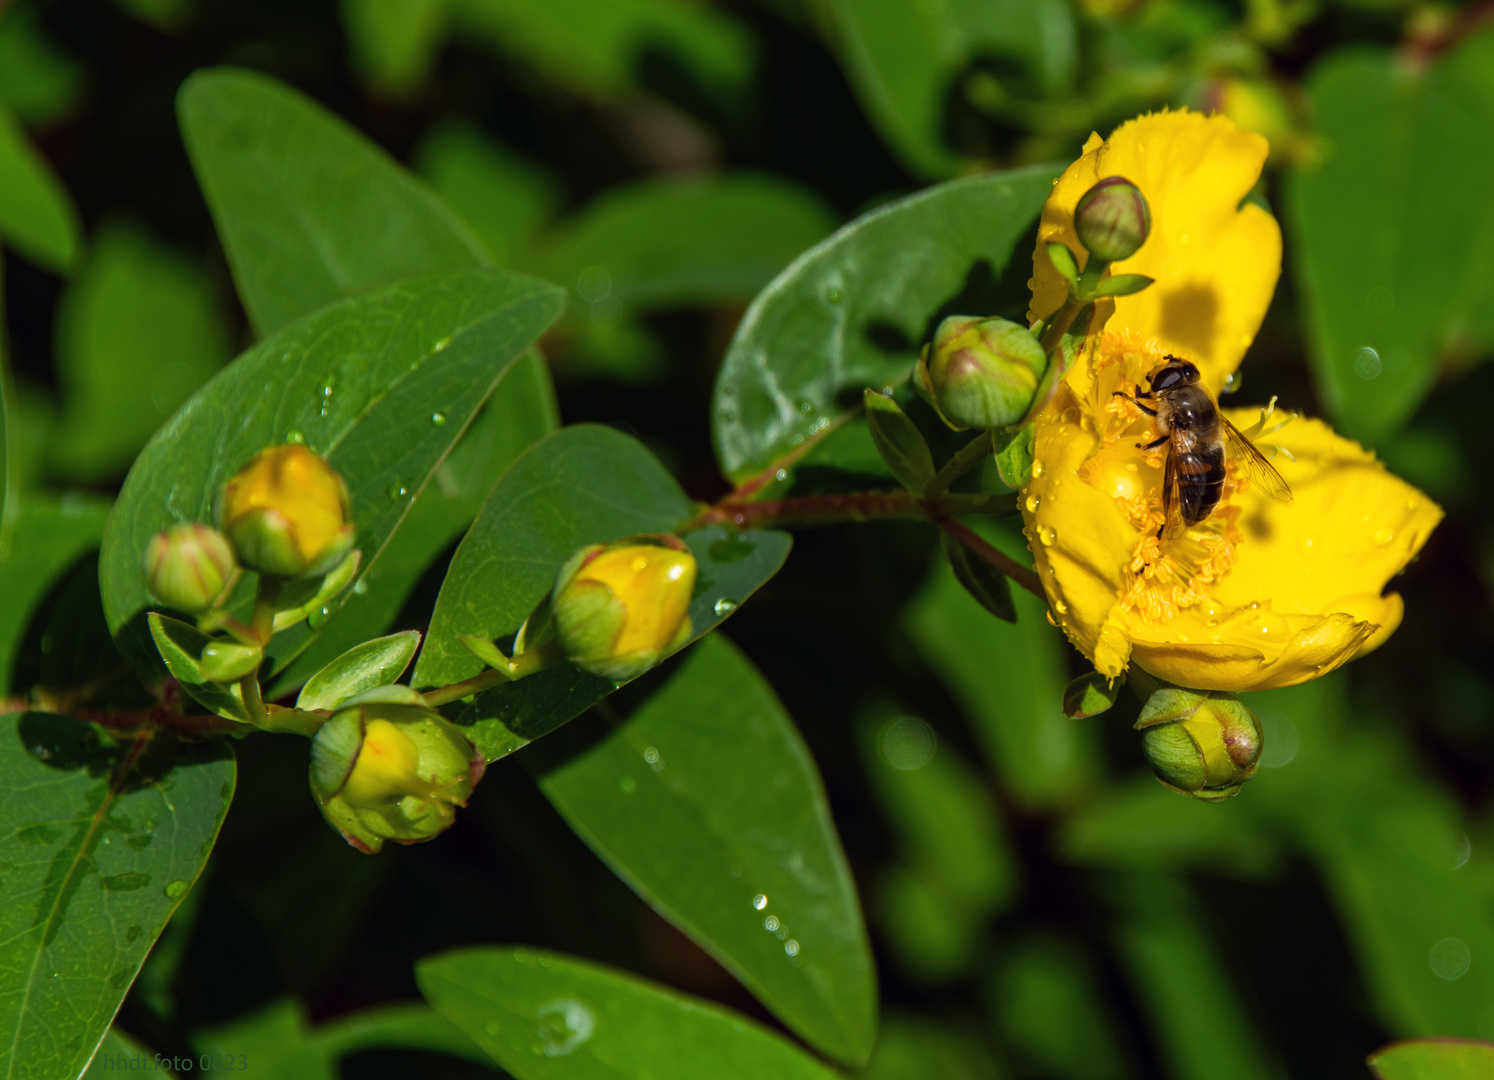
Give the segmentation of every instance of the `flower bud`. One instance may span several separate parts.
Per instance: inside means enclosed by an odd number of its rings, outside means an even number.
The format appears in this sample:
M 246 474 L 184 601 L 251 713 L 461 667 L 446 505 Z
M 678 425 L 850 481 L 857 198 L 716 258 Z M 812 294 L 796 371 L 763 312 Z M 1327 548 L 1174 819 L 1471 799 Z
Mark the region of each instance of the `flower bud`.
M 1258 718 L 1233 695 L 1219 691 L 1197 691 L 1164 686 L 1149 697 L 1134 727 L 1143 731 L 1143 748 L 1159 780 L 1174 790 L 1207 801 L 1218 801 L 1236 794 L 1242 783 L 1254 776 L 1263 747 L 1264 736 Z
M 696 559 L 684 544 L 673 536 L 634 536 L 610 545 L 592 545 L 578 552 L 560 569 L 553 592 L 553 609 L 557 639 L 567 658 L 583 670 L 615 682 L 628 681 L 647 670 L 686 642 L 692 630 L 688 612 L 697 572 Z
M 189 614 L 199 614 L 208 610 L 227 585 L 236 567 L 233 549 L 222 534 L 208 526 L 197 523 L 180 523 L 153 536 L 146 546 L 142 561 L 142 571 L 148 591 L 163 604 Z
M 271 447 L 258 454 L 226 483 L 218 504 L 218 523 L 233 545 L 243 565 L 265 575 L 282 578 L 312 577 L 332 569 L 350 550 L 354 534 L 347 491 L 342 478 L 319 456 L 299 443 Z
M 1080 240 L 1092 258 L 1110 262 L 1126 259 L 1133 255 L 1146 241 L 1150 227 L 1150 211 L 1147 201 L 1139 189 L 1126 179 L 1117 176 L 1103 179 L 1089 189 L 1077 204 L 1075 212 L 1075 227 Z
M 981 319 L 967 316 L 951 316 L 939 323 L 932 346 L 920 359 L 916 379 L 943 420 L 954 429 L 974 428 L 982 430 L 1003 427 L 1017 422 L 1026 414 L 1048 361 L 1041 345 L 1026 327 L 1000 318 Z
M 360 697 L 334 714 L 317 732 L 312 744 L 311 787 L 324 816 L 353 846 L 370 853 L 378 851 L 386 839 L 408 844 L 427 840 L 449 827 L 483 771 L 483 760 L 463 734 L 438 713 L 422 705 L 418 695 L 404 687 L 390 687 Z

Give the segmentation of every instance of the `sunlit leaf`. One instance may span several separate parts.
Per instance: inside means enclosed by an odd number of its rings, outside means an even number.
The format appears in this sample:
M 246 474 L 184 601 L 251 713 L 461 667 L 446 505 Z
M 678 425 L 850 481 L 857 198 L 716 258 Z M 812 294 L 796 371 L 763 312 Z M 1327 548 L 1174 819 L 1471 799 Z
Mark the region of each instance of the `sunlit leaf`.
M 450 684 L 479 674 L 485 666 L 462 645 L 457 635 L 472 634 L 505 645 L 552 586 L 559 567 L 579 548 L 642 533 L 671 533 L 685 524 L 696 510 L 667 471 L 641 443 L 608 427 L 580 426 L 563 429 L 533 446 L 505 473 L 457 551 L 446 577 L 411 684 L 423 688 Z M 612 683 L 565 663 L 479 694 L 470 704 L 451 713 L 490 761 L 504 755 L 572 718 L 612 691 Z M 786 533 L 713 527 L 690 531 L 683 537 L 698 561 L 697 583 L 690 609 L 694 637 L 700 637 L 729 615 L 781 566 L 791 541 Z
M 1381 1049 L 1369 1057 L 1368 1063 L 1377 1080 L 1481 1080 L 1494 1074 L 1494 1043 L 1449 1039 L 1426 1039 L 1395 1044 Z
M 0 720 L 0 879 L 7 901 L 0 909 L 0 939 L 8 943 L 0 953 L 0 1071 L 17 1080 L 47 1080 L 78 1075 L 91 1057 L 156 937 L 201 872 L 233 793 L 236 767 L 224 742 L 181 743 L 167 735 L 133 734 L 112 745 L 84 723 L 56 714 L 13 713 Z
M 150 648 L 139 636 L 148 602 L 139 571 L 140 553 L 151 535 L 176 520 L 211 520 L 214 501 L 225 480 L 265 446 L 299 440 L 327 458 L 348 483 L 363 558 L 359 581 L 369 580 L 384 547 L 498 380 L 559 312 L 559 291 L 537 280 L 501 271 L 471 271 L 418 279 L 329 307 L 292 325 L 235 361 L 185 405 L 141 453 L 125 484 L 104 541 L 100 578 L 107 616 L 125 654 L 153 671 Z M 285 667 L 316 635 L 309 622 L 275 636 L 268 651 L 272 671 Z M 336 617 L 355 586 L 311 621 L 319 628 Z
M 381 150 L 315 103 L 269 77 L 244 70 L 224 68 L 195 72 L 182 87 L 177 104 L 184 140 L 226 250 L 240 296 L 258 334 L 271 334 L 293 319 L 355 293 L 417 275 L 486 265 L 489 261 L 475 235 L 426 185 L 391 161 Z
M 713 432 L 720 466 L 728 477 L 739 482 L 823 433 L 860 408 L 862 390 L 899 384 L 909 376 L 921 343 L 932 334 L 932 324 L 948 305 L 1000 314 L 1026 308 L 1029 252 L 1017 244 L 1034 222 L 1058 170 L 1044 166 L 949 182 L 883 207 L 846 226 L 796 260 L 755 299 L 741 323 L 718 376 L 712 408 Z
M 782 706 L 752 664 L 718 634 L 698 644 L 665 686 L 598 742 L 540 773 L 540 786 L 577 833 L 645 899 L 727 967 L 791 1029 L 824 1052 L 850 1062 L 866 1060 L 875 1032 L 876 995 L 871 958 L 857 898 L 814 762 Z
M 739 1014 L 597 965 L 533 950 L 492 948 L 455 951 L 422 961 L 416 968 L 417 980 L 426 999 L 519 1080 L 696 1080 L 706 1074 L 714 1080 L 831 1080 L 835 1074 L 792 1044 Z

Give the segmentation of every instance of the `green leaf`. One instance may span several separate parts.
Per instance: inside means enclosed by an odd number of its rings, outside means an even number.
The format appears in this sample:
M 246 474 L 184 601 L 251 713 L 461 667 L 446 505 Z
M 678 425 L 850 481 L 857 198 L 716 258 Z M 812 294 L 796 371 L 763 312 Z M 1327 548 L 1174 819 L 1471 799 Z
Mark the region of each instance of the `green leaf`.
M 113 1080 L 118 1072 L 127 1070 L 134 1071 L 136 1058 L 143 1066 L 145 1061 L 151 1061 L 151 1071 L 154 1075 L 169 1076 L 178 1075 L 169 1067 L 170 1057 L 164 1057 L 158 1062 L 156 1053 L 148 1049 L 115 1026 L 111 1026 L 106 1033 L 86 1071 L 82 1075 L 81 1080 Z
M 1486 136 L 1494 125 L 1494 28 L 1484 27 L 1425 65 L 1407 65 L 1393 49 L 1361 46 L 1333 53 L 1316 67 L 1307 83 L 1316 124 L 1329 149 L 1322 163 L 1288 175 L 1286 207 L 1293 256 L 1308 315 L 1310 358 L 1320 396 L 1337 425 L 1356 438 L 1378 441 L 1393 433 L 1414 412 L 1436 380 L 1444 360 L 1467 359 L 1494 340 L 1494 211 L 1483 179 L 1494 170 L 1494 150 Z
M 941 749 L 934 730 L 920 718 L 894 715 L 891 719 L 867 717 L 861 725 L 859 740 L 866 774 L 897 839 L 900 864 L 883 876 L 878 893 L 882 930 L 905 969 L 924 981 L 941 981 L 968 969 L 976 959 L 977 944 L 992 916 L 1014 900 L 1018 886 L 1017 862 L 1001 829 L 1000 814 L 991 799 L 985 780 L 947 749 Z
M 84 79 L 82 66 L 62 53 L 37 25 L 36 11 L 30 7 L 11 5 L 0 20 L 0 109 L 8 108 L 18 120 L 27 125 L 42 125 L 66 115 L 80 100 Z
M 1115 932 L 1117 949 L 1138 991 L 1155 1039 L 1177 1080 L 1273 1080 L 1283 1073 L 1268 1057 L 1265 1045 L 1237 998 L 1228 961 L 1219 956 L 1187 886 L 1177 879 L 1127 874 L 1108 881 L 1104 892 L 1117 909 Z
M 998 57 L 1017 67 L 1039 96 L 1059 90 L 1071 77 L 1077 46 L 1073 17 L 1066 6 L 1056 0 L 950 0 L 937 4 L 908 3 L 904 0 L 831 0 L 829 7 L 838 30 L 842 62 L 866 110 L 891 145 L 911 168 L 930 177 L 953 173 L 960 160 L 943 141 L 946 106 L 960 71 L 978 57 Z
M 504 369 L 489 400 L 428 483 L 374 565 L 365 567 L 368 575 L 342 598 L 339 617 L 329 622 L 317 614 L 320 633 L 274 682 L 271 696 L 281 696 L 370 634 L 389 627 L 430 565 L 457 540 L 470 525 L 496 482 L 512 461 L 535 441 L 554 430 L 558 422 L 553 386 L 546 361 L 535 348 Z
M 1089 961 L 1073 942 L 1049 934 L 1036 934 L 1003 947 L 990 987 L 990 998 L 1005 1045 L 1028 1066 L 1021 1074 L 1060 1077 L 1070 1080 L 1125 1080 L 1128 1074 L 1113 1025 L 1106 1016 L 1103 991 Z
M 635 309 L 750 298 L 805 249 L 826 237 L 836 226 L 832 214 L 812 191 L 773 176 L 740 173 L 704 180 L 655 180 L 613 189 L 550 230 L 539 241 L 533 271 L 576 291 L 578 313 L 589 303 L 594 317 L 605 322 L 609 308 Z
M 557 184 L 542 167 L 488 137 L 478 128 L 457 122 L 437 126 L 421 143 L 414 157 L 419 172 L 476 232 L 499 265 L 519 268 L 527 257 L 530 241 L 538 229 L 553 216 L 560 200 Z
M 218 309 L 218 299 L 204 271 L 132 226 L 114 225 L 101 229 L 85 266 L 62 297 L 57 316 L 57 365 L 64 406 L 48 442 L 51 469 L 71 481 L 94 482 L 122 474 L 153 432 L 229 359 L 227 332 Z
M 455 0 L 343 0 L 341 7 L 343 25 L 352 48 L 354 62 L 361 76 L 378 94 L 406 98 L 424 82 L 437 52 L 447 33 L 457 5 Z
M 48 269 L 64 271 L 71 266 L 78 248 L 80 228 L 76 211 L 66 191 L 28 140 L 17 121 L 0 105 L 0 237 L 26 258 Z
M 56 714 L 24 713 L 0 718 L 0 866 L 6 903 L 0 907 L 0 939 L 8 943 L 0 953 L 0 1074 L 20 1080 L 45 1080 L 78 1075 L 92 1056 L 149 949 L 198 876 L 211 850 L 235 787 L 235 763 L 224 741 L 187 743 L 146 731 L 109 743 L 84 723 Z
M 413 1002 L 382 1006 L 353 1012 L 312 1029 L 308 1023 L 304 1009 L 298 1001 L 284 999 L 225 1025 L 196 1033 L 191 1040 L 199 1054 L 211 1058 L 218 1072 L 246 1071 L 263 1076 L 299 1080 L 335 1080 L 340 1074 L 336 1063 L 344 1056 L 364 1050 L 398 1048 L 431 1051 L 486 1064 L 488 1056 L 453 1024 L 423 1004 Z
M 1023 591 L 1013 595 L 1018 618 L 1016 626 L 993 620 L 941 564 L 906 614 L 907 631 L 927 661 L 944 678 L 974 724 L 993 767 L 1018 804 L 1031 807 L 1062 805 L 1090 782 L 1097 765 L 1096 729 L 1092 724 L 1071 720 L 1061 712 L 1065 675 L 1060 634 L 1046 623 L 1044 604 Z M 1019 541 L 1003 533 L 996 545 L 1026 563 Z
M 934 476 L 934 465 L 930 450 L 921 433 L 891 398 L 869 388 L 863 396 L 869 430 L 880 455 L 896 479 L 908 490 L 917 493 L 922 492 Z
M 474 234 L 427 186 L 397 165 L 372 143 L 307 98 L 266 76 L 229 67 L 193 73 L 180 90 L 178 112 L 184 140 L 224 245 L 244 307 L 258 334 L 271 334 L 296 318 L 345 297 L 405 278 L 433 272 L 485 266 L 489 260 Z
M 245 723 L 253 723 L 259 714 L 255 702 L 246 703 L 240 686 L 236 683 L 226 685 L 213 681 L 202 670 L 201 655 L 211 639 L 192 625 L 153 612 L 148 615 L 150 631 L 163 662 L 184 691 L 200 704 L 220 716 Z
M 1004 445 L 999 447 L 995 455 L 1000 479 L 1008 488 L 1017 489 L 1024 487 L 1031 478 L 1035 444 L 1035 426 L 1030 424 L 1019 429 Z
M 5 526 L 0 531 L 0 695 L 9 696 L 30 690 L 29 686 L 12 686 L 12 680 L 25 630 L 38 605 L 67 569 L 98 547 L 110 510 L 110 502 L 92 497 L 72 495 L 59 499 L 42 496 L 19 497 L 14 491 L 8 491 L 5 509 Z
M 577 833 L 640 895 L 724 965 L 797 1034 L 828 1055 L 854 1063 L 867 1059 L 875 1034 L 876 994 L 871 956 L 856 893 L 813 760 L 784 708 L 752 664 L 720 635 L 712 635 L 693 650 L 665 685 L 600 741 L 539 775 L 540 787 Z
M 408 666 L 418 647 L 421 634 L 411 630 L 368 641 L 346 652 L 316 673 L 307 681 L 296 702 L 296 708 L 304 710 L 333 709 L 342 701 L 370 689 L 395 683 Z
M 501 54 L 535 67 L 548 79 L 586 95 L 612 96 L 639 88 L 638 67 L 646 49 L 660 49 L 679 62 L 701 87 L 723 100 L 745 87 L 752 75 L 753 52 L 751 40 L 740 24 L 714 8 L 665 0 L 464 0 L 460 10 L 466 36 L 489 44 Z
M 200 391 L 148 444 L 128 476 L 104 540 L 100 575 L 106 614 L 125 655 L 152 667 L 140 631 L 149 601 L 140 578 L 139 555 L 151 535 L 177 520 L 211 520 L 213 502 L 224 482 L 261 448 L 296 438 L 327 458 L 349 485 L 362 559 L 359 582 L 374 588 L 382 550 L 493 387 L 559 312 L 560 292 L 538 281 L 502 271 L 472 271 L 421 278 L 331 306 L 295 324 L 243 355 Z M 308 623 L 276 635 L 268 649 L 271 672 L 283 669 L 316 635 Z M 340 601 L 334 601 L 318 626 L 340 617 Z
M 976 556 L 959 540 L 947 533 L 940 532 L 941 549 L 955 578 L 971 597 L 987 611 L 1006 622 L 1016 623 L 1017 617 L 1009 580 L 985 560 Z
M 1064 692 L 1063 709 L 1066 716 L 1075 719 L 1081 719 L 1097 715 L 1109 710 L 1114 704 L 1124 679 L 1110 680 L 1095 670 L 1078 676 L 1069 683 Z
M 1125 274 L 1107 276 L 1095 286 L 1092 295 L 1100 297 L 1119 297 L 1132 295 L 1143 290 L 1155 283 L 1155 279 L 1140 274 Z
M 712 409 L 715 446 L 724 474 L 737 483 L 766 468 L 784 454 L 822 435 L 860 406 L 860 391 L 896 384 L 906 379 L 941 307 L 955 300 L 969 286 L 992 290 L 1015 258 L 1021 266 L 1024 299 L 1028 252 L 1017 245 L 1033 223 L 1057 173 L 1056 167 L 1044 166 L 950 182 L 905 198 L 859 218 L 798 258 L 755 299 L 741 322 L 718 377 Z
M 1367 1060 L 1377 1080 L 1482 1080 L 1494 1074 L 1494 1043 L 1451 1039 L 1425 1039 L 1392 1044 L 1371 1055 Z
M 505 644 L 552 586 L 559 567 L 580 547 L 640 533 L 673 532 L 691 517 L 695 509 L 667 471 L 640 442 L 606 427 L 579 426 L 563 429 L 534 445 L 505 473 L 451 561 L 411 683 L 420 688 L 446 685 L 480 674 L 485 665 L 462 645 L 457 635 L 470 634 Z M 568 721 L 612 691 L 612 683 L 563 664 L 479 694 L 471 704 L 451 712 L 489 761 L 502 756 Z M 690 610 L 694 639 L 705 634 L 738 607 L 782 565 L 791 541 L 785 532 L 749 530 L 739 532 L 716 526 L 692 531 L 683 537 L 698 561 L 697 585 Z
M 624 974 L 575 959 L 527 949 L 484 948 L 450 952 L 419 962 L 415 972 L 421 991 L 436 1010 L 452 1021 L 519 1080 L 695 1080 L 708 1075 L 714 1080 L 833 1080 L 835 1074 L 781 1037 L 738 1014 Z

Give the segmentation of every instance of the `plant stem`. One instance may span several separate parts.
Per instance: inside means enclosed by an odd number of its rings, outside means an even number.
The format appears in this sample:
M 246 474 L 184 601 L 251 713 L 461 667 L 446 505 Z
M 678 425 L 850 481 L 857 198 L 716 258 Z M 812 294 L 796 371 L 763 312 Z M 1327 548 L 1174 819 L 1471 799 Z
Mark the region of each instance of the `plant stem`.
M 1034 571 L 1021 565 L 990 544 L 963 523 L 951 517 L 945 517 L 936 521 L 939 527 L 957 539 L 975 554 L 994 566 L 1002 573 L 1040 599 L 1046 600 L 1040 579 Z
M 735 502 L 729 499 L 710 508 L 678 531 L 684 533 L 715 524 L 732 524 L 739 528 L 755 527 L 831 525 L 849 521 L 900 519 L 921 520 L 947 515 L 976 514 L 1007 514 L 1015 511 L 1015 496 L 1007 494 L 957 494 L 929 500 L 907 491 L 810 496 L 753 502 Z
M 508 671 L 491 668 L 471 678 L 423 693 L 427 705 L 433 708 L 467 697 L 506 682 L 514 681 L 560 662 L 565 658 L 556 640 L 550 640 L 511 659 Z
M 984 457 L 990 454 L 994 436 L 992 430 L 986 430 L 955 453 L 936 474 L 925 488 L 923 494 L 926 499 L 934 499 L 945 493 L 955 480 Z

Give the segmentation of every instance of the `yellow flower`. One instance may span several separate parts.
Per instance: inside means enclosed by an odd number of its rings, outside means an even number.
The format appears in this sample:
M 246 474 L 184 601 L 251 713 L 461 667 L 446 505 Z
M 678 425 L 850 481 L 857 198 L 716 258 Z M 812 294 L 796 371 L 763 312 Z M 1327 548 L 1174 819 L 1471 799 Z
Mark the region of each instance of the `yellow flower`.
M 347 521 L 350 501 L 342 478 L 319 456 L 300 444 L 285 444 L 263 450 L 233 476 L 225 486 L 218 509 L 220 527 L 233 544 L 242 563 L 250 569 L 276 577 L 291 578 L 327 572 L 346 554 L 353 540 L 353 525 Z
M 1389 472 L 1368 452 L 1322 423 L 1263 410 L 1226 410 L 1226 415 L 1268 454 L 1296 497 L 1288 506 L 1269 499 L 1227 455 L 1227 479 L 1218 508 L 1175 540 L 1158 540 L 1165 447 L 1147 452 L 1137 448 L 1155 437 L 1154 421 L 1114 391 L 1134 392 L 1168 352 L 1192 360 L 1215 395 L 1238 365 L 1264 316 L 1280 270 L 1281 232 L 1268 212 L 1241 201 L 1254 185 L 1267 154 L 1265 139 L 1240 131 L 1224 117 L 1170 111 L 1127 122 L 1105 142 L 1092 135 L 1083 156 L 1061 176 L 1043 211 L 1035 260 L 1031 317 L 1049 316 L 1066 300 L 1067 284 L 1047 260 L 1046 244 L 1059 240 L 1081 253 L 1072 225 L 1073 206 L 1093 182 L 1121 174 L 1140 187 L 1152 206 L 1153 232 L 1139 252 L 1111 269 L 1158 279 L 1147 291 L 1100 306 L 1083 351 L 1035 422 L 1034 475 L 1021 494 L 1026 532 L 1055 620 L 1101 673 L 1114 678 L 1133 661 L 1160 679 L 1198 689 L 1241 691 L 1293 685 L 1325 673 L 1381 644 L 1401 621 L 1402 599 L 1381 591 L 1418 551 L 1443 514 L 1436 504 Z

